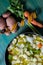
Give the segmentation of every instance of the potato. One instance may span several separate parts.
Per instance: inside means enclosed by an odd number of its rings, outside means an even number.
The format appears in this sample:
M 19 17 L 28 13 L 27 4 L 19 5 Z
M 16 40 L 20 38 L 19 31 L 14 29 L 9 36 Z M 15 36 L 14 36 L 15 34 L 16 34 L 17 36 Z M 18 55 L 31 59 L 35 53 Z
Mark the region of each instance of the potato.
M 13 16 L 9 16 L 6 20 L 6 21 L 8 28 L 12 33 L 16 31 L 17 27 L 17 23 Z
M 10 12 L 7 12 L 3 14 L 2 17 L 5 18 L 9 17 L 11 14 Z
M 5 29 L 6 25 L 5 21 L 1 16 L 0 19 L 0 30 L 1 30 Z

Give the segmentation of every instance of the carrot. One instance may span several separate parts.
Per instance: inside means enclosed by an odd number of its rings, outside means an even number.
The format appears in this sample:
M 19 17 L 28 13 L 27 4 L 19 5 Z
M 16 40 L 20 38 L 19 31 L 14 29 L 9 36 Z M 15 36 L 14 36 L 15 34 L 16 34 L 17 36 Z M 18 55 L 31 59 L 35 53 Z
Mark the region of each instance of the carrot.
M 29 15 L 29 13 L 30 12 L 26 11 L 25 10 L 24 15 L 27 19 Z
M 24 26 L 24 20 L 21 20 L 20 26 Z
M 31 15 L 33 18 L 34 19 L 38 18 L 37 17 L 36 12 L 32 12 Z
M 33 19 L 31 23 L 36 26 L 41 27 L 39 28 L 43 28 L 43 25 L 35 20 Z
M 42 46 L 42 44 L 40 42 L 37 46 L 39 47 L 37 48 L 41 48 Z
M 43 25 L 35 20 L 33 19 L 37 17 L 35 12 L 31 13 L 30 14 L 27 10 L 26 12 L 25 10 L 24 15 L 27 19 L 28 17 L 28 24 L 30 22 L 34 25 L 40 28 L 43 28 Z

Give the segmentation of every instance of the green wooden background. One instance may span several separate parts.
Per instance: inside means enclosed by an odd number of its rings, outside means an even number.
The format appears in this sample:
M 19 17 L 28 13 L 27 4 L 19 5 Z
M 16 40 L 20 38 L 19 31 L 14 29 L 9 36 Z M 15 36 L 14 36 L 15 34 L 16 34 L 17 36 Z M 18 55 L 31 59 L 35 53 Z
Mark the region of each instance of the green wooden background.
M 5 12 L 6 12 L 7 9 L 10 5 L 9 0 L 0 0 L 0 16 Z

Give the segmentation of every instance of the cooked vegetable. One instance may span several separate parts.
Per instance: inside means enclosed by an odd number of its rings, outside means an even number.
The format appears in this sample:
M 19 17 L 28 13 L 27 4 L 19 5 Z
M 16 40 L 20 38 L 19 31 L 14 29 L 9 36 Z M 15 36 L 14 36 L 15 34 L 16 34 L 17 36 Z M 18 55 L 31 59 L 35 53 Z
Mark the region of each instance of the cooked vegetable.
M 41 36 L 35 35 L 31 35 L 33 36 L 27 35 L 29 36 L 23 34 L 19 35 L 16 39 L 13 40 L 11 45 L 8 47 L 8 51 L 9 53 L 8 58 L 11 64 L 12 65 L 43 65 L 43 51 L 42 53 L 43 47 L 43 38 L 39 37 Z M 37 37 L 38 37 L 38 38 L 37 39 Z M 40 42 L 40 40 L 41 40 L 41 41 Z
M 42 46 L 42 44 L 40 42 L 37 46 L 39 47 L 37 48 L 41 48 Z

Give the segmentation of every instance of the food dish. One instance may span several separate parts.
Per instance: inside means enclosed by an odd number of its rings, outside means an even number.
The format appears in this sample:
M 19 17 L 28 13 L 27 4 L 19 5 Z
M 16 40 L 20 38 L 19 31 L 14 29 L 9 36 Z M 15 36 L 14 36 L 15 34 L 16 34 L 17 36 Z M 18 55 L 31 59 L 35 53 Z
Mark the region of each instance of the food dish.
M 6 61 L 6 65 L 8 62 L 8 65 L 43 65 L 43 37 L 37 34 L 31 34 L 27 33 L 29 34 L 21 34 L 12 40 L 11 44 L 7 47 L 6 55 L 7 53 L 6 57 L 7 55 Z

